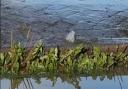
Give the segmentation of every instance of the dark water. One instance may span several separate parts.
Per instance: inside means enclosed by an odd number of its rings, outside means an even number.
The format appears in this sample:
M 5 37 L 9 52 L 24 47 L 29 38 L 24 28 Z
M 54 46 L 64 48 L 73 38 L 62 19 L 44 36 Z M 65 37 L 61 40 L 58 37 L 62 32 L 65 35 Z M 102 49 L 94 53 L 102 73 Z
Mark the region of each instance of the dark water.
M 68 79 L 61 79 L 60 77 L 56 78 L 54 78 L 51 80 L 47 78 L 42 78 L 38 79 L 28 78 L 18 79 L 20 80 L 16 79 L 9 80 L 7 79 L 2 79 L 1 84 L 1 89 L 13 89 L 17 86 L 18 87 L 14 89 L 128 89 L 128 77 L 127 75 L 123 75 L 121 76 L 117 76 L 113 77 L 110 79 L 108 79 L 105 75 L 104 77 L 98 76 L 96 79 L 91 77 L 92 76 L 88 77 L 84 77 Z

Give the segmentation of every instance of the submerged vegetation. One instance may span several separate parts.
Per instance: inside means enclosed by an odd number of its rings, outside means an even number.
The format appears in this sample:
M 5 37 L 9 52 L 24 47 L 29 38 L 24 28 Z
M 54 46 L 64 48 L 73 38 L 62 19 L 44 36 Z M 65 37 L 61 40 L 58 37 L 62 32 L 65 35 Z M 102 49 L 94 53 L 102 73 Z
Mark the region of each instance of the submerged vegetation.
M 128 46 L 124 47 L 121 52 L 120 50 L 119 52 L 119 45 L 116 50 L 117 51 L 113 51 L 109 52 L 107 51 L 103 51 L 99 48 L 94 46 L 90 48 L 91 47 L 86 47 L 82 45 L 80 45 L 74 48 L 62 50 L 62 49 L 58 47 L 54 48 L 45 48 L 45 46 L 43 43 L 39 42 L 37 42 L 37 44 L 32 48 L 27 48 L 23 47 L 20 43 L 16 44 L 14 44 L 11 48 L 4 52 L 1 52 L 0 55 L 0 74 L 2 75 L 7 74 L 20 75 L 30 74 L 34 75 L 34 74 L 53 73 L 63 73 L 70 74 L 74 73 L 74 72 L 79 74 L 86 73 L 90 73 L 95 70 L 100 71 L 106 71 L 112 69 L 116 67 L 128 67 L 128 55 L 127 50 L 128 52 Z

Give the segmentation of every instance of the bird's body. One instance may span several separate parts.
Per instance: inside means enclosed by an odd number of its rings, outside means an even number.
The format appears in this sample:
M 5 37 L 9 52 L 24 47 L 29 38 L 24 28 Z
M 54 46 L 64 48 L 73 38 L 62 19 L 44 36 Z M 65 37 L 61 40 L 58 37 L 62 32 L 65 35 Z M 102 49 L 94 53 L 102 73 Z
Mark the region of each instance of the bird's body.
M 75 31 L 72 31 L 68 33 L 66 37 L 66 40 L 69 42 L 74 43 L 75 41 Z

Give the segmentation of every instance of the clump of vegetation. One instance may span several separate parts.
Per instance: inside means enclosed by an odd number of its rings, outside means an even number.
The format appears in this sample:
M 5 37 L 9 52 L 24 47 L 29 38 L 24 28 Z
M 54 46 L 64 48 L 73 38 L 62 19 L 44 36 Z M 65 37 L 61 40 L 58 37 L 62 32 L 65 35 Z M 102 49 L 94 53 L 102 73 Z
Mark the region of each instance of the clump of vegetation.
M 77 47 L 69 49 L 63 50 L 62 49 L 58 47 L 54 48 L 48 48 L 50 49 L 45 48 L 44 44 L 40 42 L 37 42 L 37 43 L 33 48 L 29 49 L 26 48 L 21 45 L 20 43 L 16 44 L 15 44 L 7 51 L 0 53 L 0 74 L 6 74 L 4 73 L 13 74 L 40 74 L 49 72 L 56 73 L 75 73 L 73 72 L 82 73 L 88 73 L 94 70 L 102 71 L 105 70 L 109 70 L 109 69 L 122 66 L 127 67 L 128 65 L 128 55 L 127 51 L 128 47 L 127 45 L 122 51 L 118 51 L 118 47 L 116 52 L 103 52 L 100 48 L 96 47 L 93 47 L 91 48 L 80 45 Z

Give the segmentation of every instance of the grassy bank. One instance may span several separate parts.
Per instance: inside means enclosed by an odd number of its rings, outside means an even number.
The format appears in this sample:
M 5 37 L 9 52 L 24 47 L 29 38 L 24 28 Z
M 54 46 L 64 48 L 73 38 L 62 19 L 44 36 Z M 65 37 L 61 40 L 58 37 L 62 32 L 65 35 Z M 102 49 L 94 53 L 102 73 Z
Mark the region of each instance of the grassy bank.
M 47 49 L 43 43 L 39 42 L 37 42 L 35 46 L 32 48 L 31 49 L 23 47 L 20 43 L 12 45 L 13 46 L 6 51 L 0 53 L 0 74 L 15 74 L 13 75 L 22 74 L 40 74 L 49 72 L 56 73 L 71 73 L 76 72 L 81 74 L 82 73 L 88 73 L 93 71 L 94 70 L 100 71 L 104 71 L 112 69 L 118 67 L 128 67 L 128 45 L 125 45 L 127 46 L 120 48 L 118 45 L 112 52 L 112 48 L 103 47 L 105 48 L 104 50 L 98 47 L 92 46 L 94 47 L 87 47 L 83 45 L 80 45 L 74 48 L 68 49 L 62 49 L 58 47 L 52 48 Z

